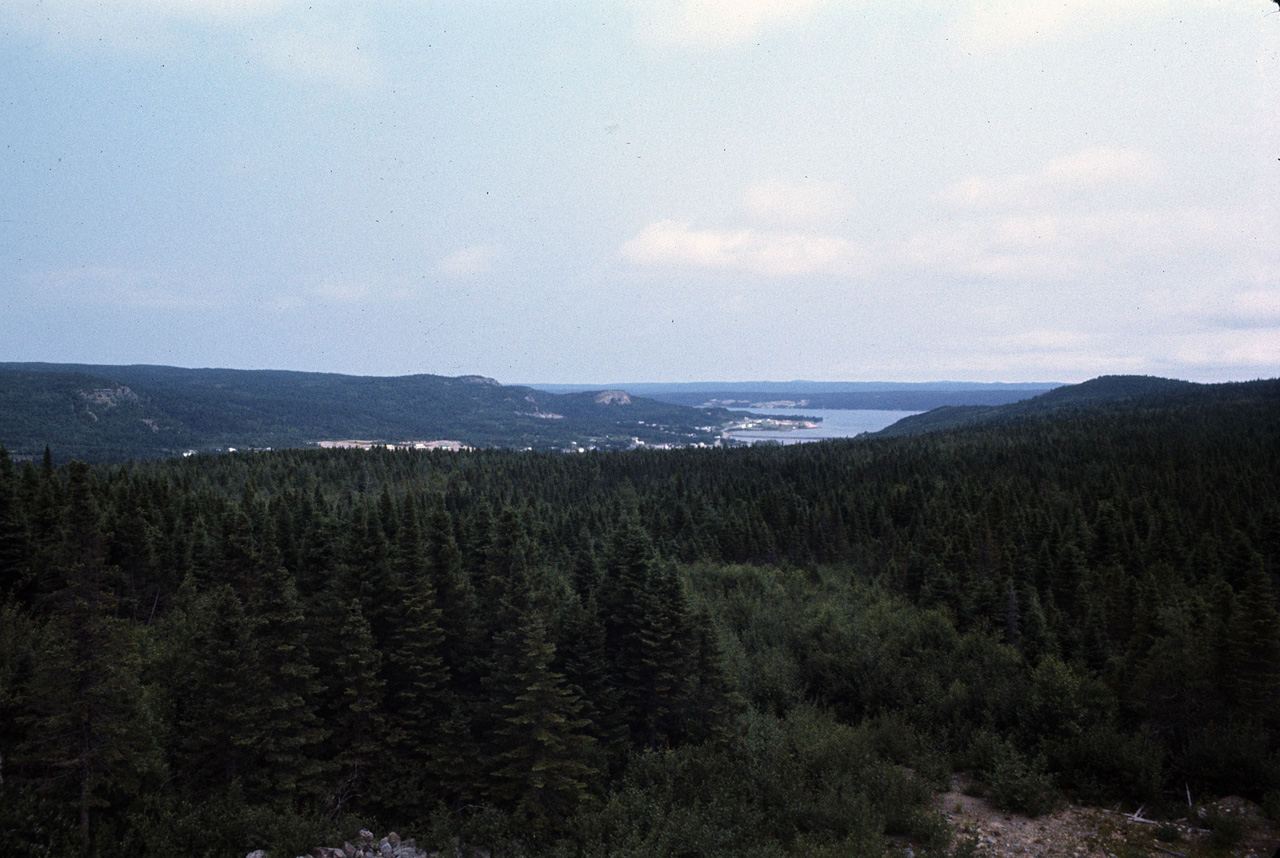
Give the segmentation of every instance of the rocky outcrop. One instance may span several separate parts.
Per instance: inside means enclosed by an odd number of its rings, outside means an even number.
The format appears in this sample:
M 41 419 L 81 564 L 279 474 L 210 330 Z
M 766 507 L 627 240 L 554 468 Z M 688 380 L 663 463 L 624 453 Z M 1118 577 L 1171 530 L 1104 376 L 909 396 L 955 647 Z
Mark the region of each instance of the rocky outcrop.
M 1034 819 L 999 809 L 985 799 L 971 794 L 969 779 L 962 775 L 953 776 L 952 791 L 936 795 L 935 807 L 952 828 L 956 855 L 964 851 L 982 858 L 1023 858 L 1027 856 L 1063 856 L 1111 858 L 1122 855 L 1171 855 L 1194 858 L 1210 854 L 1235 858 L 1266 858 L 1275 854 L 1280 841 L 1280 828 L 1251 803 L 1237 797 L 1230 797 L 1189 810 L 1186 818 L 1160 821 L 1144 818 L 1140 812 L 1129 813 L 1061 802 L 1050 812 Z M 1236 830 L 1234 843 L 1225 843 L 1221 833 L 1209 830 L 1216 827 Z
M 126 386 L 114 388 L 102 388 L 89 391 L 81 390 L 77 392 L 89 405 L 100 405 L 108 407 L 114 407 L 124 402 L 130 402 L 135 403 L 139 401 L 139 396 Z
M 625 391 L 619 390 L 610 390 L 597 393 L 594 398 L 594 401 L 599 404 L 629 405 L 632 401 L 629 395 Z
M 377 840 L 374 834 L 367 830 L 361 830 L 357 844 L 345 842 L 342 847 L 317 847 L 299 858 L 490 858 L 490 854 L 484 850 L 462 847 L 455 842 L 451 853 L 427 852 L 418 848 L 413 838 L 402 840 L 394 831 Z M 263 849 L 248 853 L 247 858 L 271 858 Z
M 524 396 L 524 401 L 530 403 L 534 409 L 530 411 L 516 411 L 517 416 L 527 416 L 542 419 L 564 419 L 564 415 L 543 411 L 532 394 Z

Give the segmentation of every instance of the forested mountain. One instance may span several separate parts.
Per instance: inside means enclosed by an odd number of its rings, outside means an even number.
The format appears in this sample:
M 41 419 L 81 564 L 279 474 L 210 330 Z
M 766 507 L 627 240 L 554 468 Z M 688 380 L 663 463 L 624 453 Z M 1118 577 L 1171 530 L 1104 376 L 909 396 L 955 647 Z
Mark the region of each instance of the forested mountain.
M 929 791 L 962 769 L 1002 807 L 1038 813 L 1060 796 L 1181 817 L 1188 801 L 1236 793 L 1280 815 L 1280 397 L 1273 381 L 1171 390 L 1129 407 L 1061 407 L 961 430 L 778 447 L 586 453 L 293 450 L 100 466 L 0 460 L 0 826 L 12 855 L 235 855 L 263 846 L 282 856 L 388 826 L 444 851 L 457 842 L 523 856 L 748 856 L 881 855 L 893 838 L 926 855 L 946 853 L 946 830 L 928 804 Z
M 1275 382 L 1259 382 L 1239 384 L 1204 384 L 1147 376 L 1103 376 L 1080 384 L 1062 386 L 1037 395 L 1004 404 L 990 406 L 974 405 L 938 407 L 925 413 L 907 417 L 874 434 L 878 437 L 891 437 L 999 423 L 1027 416 L 1038 416 L 1089 409 L 1128 410 L 1167 406 L 1181 401 L 1188 403 L 1216 400 L 1230 401 L 1243 396 L 1275 396 L 1278 386 Z
M 694 409 L 606 391 L 553 394 L 524 387 L 506 386 L 479 376 L 448 377 L 421 375 L 387 378 L 296 372 L 193 369 L 153 366 L 114 366 L 0 363 L 0 439 L 15 456 L 39 456 L 47 444 L 57 446 L 61 456 L 94 462 L 165 457 L 189 450 L 300 447 L 322 440 L 368 440 L 395 443 L 452 439 L 465 445 L 544 449 L 629 447 L 637 440 L 650 444 L 712 443 L 732 415 L 723 409 Z

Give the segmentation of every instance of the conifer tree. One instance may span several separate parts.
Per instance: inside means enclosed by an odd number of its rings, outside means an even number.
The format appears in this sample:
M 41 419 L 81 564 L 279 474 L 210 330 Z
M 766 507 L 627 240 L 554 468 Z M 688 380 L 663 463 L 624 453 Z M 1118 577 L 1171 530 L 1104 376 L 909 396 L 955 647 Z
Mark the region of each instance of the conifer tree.
M 1261 556 L 1255 553 L 1243 577 L 1245 585 L 1239 597 L 1239 608 L 1233 619 L 1231 633 L 1239 663 L 1237 675 L 1237 697 L 1246 715 L 1273 723 L 1280 717 L 1280 614 L 1270 580 L 1264 569 Z
M 441 654 L 453 677 L 463 676 L 473 658 L 476 647 L 474 621 L 476 610 L 475 593 L 464 571 L 462 555 L 454 536 L 452 519 L 444 505 L 443 498 L 438 498 L 428 515 L 425 539 L 425 556 L 430 579 L 440 611 L 439 621 L 442 634 Z
M 1058 654 L 1056 642 L 1050 629 L 1045 611 L 1036 592 L 1028 587 L 1023 600 L 1026 607 L 1022 614 L 1021 634 L 1018 645 L 1028 663 L 1035 667 L 1045 656 Z
M 267 538 L 249 611 L 263 677 L 264 691 L 261 728 L 262 767 L 250 778 L 269 796 L 282 799 L 317 795 L 322 788 L 323 767 L 315 754 L 326 733 L 317 712 L 318 699 L 322 689 L 306 643 L 308 627 L 292 576 L 282 567 L 273 539 Z
M 566 685 L 582 702 L 582 717 L 590 721 L 590 733 L 596 739 L 599 751 L 605 758 L 620 759 L 626 745 L 627 729 L 621 708 L 621 691 L 612 679 L 605 627 L 600 618 L 594 595 L 588 596 L 585 600 L 575 594 L 561 614 L 560 640 L 556 644 L 557 659 L 553 669 L 565 677 Z
M 390 766 L 394 775 L 387 780 L 395 786 L 384 793 L 401 808 L 420 808 L 442 798 L 438 786 L 442 775 L 435 755 L 444 738 L 441 731 L 456 707 L 449 686 L 450 673 L 441 653 L 445 637 L 440 627 L 442 614 L 432 585 L 415 524 L 408 516 L 400 522 L 396 561 L 398 583 L 388 621 L 388 676 L 389 742 L 396 756 Z
M 647 747 L 658 747 L 675 737 L 677 702 L 684 694 L 687 620 L 679 587 L 670 569 L 658 570 L 648 535 L 633 520 L 626 520 L 617 533 L 602 592 L 609 649 L 614 659 L 614 674 L 633 741 Z
M 68 467 L 68 498 L 61 544 L 55 556 L 56 578 L 66 584 L 52 596 L 50 617 L 39 637 L 30 695 L 25 742 L 19 757 L 29 768 L 42 770 L 41 780 L 68 795 L 78 814 L 81 852 L 88 853 L 91 841 L 91 813 L 107 804 L 106 795 L 113 791 L 134 792 L 139 788 L 141 773 L 154 758 L 155 748 L 151 722 L 140 705 L 140 652 L 127 624 L 116 617 L 116 601 L 104 559 L 98 507 L 92 493 L 88 465 L 73 461 Z
M 386 683 L 380 674 L 381 656 L 374 647 L 374 640 L 357 598 L 349 603 L 347 618 L 340 635 L 340 654 L 337 660 L 336 686 L 330 689 L 330 696 L 338 696 L 340 701 L 334 718 L 330 746 L 335 749 L 336 785 L 329 801 L 330 810 L 336 817 L 367 799 L 376 784 L 377 766 L 384 752 L 388 731 L 387 719 L 382 707 Z
M 1018 597 L 1013 582 L 1009 581 L 1006 590 L 1006 603 L 1004 621 L 1004 642 L 1015 647 L 1019 646 L 1022 633 L 1023 619 Z
M 171 748 L 173 773 L 193 796 L 225 789 L 249 776 L 258 765 L 265 697 L 258 646 L 242 604 L 228 582 L 213 586 L 208 592 L 197 594 L 190 575 L 175 600 L 181 607 L 165 619 L 164 634 L 167 644 L 163 680 L 168 690 L 174 730 Z
M 13 596 L 25 599 L 32 595 L 28 590 L 31 583 L 28 559 L 30 549 L 25 519 L 18 494 L 17 479 L 7 448 L 0 444 L 0 600 Z
M 739 715 L 745 707 L 745 702 L 734 688 L 725 671 L 723 653 L 710 616 L 703 611 L 693 616 L 690 664 L 684 699 L 681 703 L 681 728 L 685 739 L 694 742 L 711 740 L 722 741 L 728 738 Z
M 395 601 L 387 597 L 396 587 L 392 571 L 391 552 L 377 520 L 364 505 L 354 507 L 346 527 L 346 540 L 334 585 L 338 606 L 347 605 L 351 598 L 359 598 L 365 615 L 370 624 L 378 649 L 384 653 L 389 652 L 388 632 L 391 626 L 391 613 Z
M 588 781 L 595 772 L 589 764 L 595 740 L 588 732 L 589 722 L 580 716 L 581 703 L 565 686 L 563 677 L 549 670 L 555 652 L 540 621 L 533 617 L 516 633 L 519 640 L 512 662 L 495 679 L 501 691 L 502 725 L 497 729 L 494 765 L 489 793 L 500 805 L 510 808 L 537 832 L 555 831 L 563 828 L 588 793 Z

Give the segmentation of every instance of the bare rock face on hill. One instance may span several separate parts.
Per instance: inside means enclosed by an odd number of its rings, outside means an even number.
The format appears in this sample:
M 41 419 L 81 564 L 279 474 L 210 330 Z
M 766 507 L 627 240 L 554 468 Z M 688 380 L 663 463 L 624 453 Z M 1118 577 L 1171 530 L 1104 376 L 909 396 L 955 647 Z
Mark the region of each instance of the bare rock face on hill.
M 619 390 L 612 390 L 608 391 L 603 391 L 595 395 L 594 401 L 599 404 L 630 405 L 632 401 L 630 397 L 625 391 Z
M 83 390 L 78 391 L 80 397 L 91 405 L 114 407 L 123 402 L 139 402 L 139 397 L 128 386 L 122 386 L 115 388 L 100 388 L 89 391 Z

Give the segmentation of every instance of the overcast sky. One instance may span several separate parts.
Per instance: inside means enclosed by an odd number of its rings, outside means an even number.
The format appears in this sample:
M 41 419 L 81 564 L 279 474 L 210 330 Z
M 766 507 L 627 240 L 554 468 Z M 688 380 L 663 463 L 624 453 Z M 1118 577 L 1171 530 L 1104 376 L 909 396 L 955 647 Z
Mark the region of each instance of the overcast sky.
M 0 360 L 315 370 L 373 375 L 481 373 L 507 383 L 728 380 L 1077 381 L 1112 372 L 1215 381 L 1280 376 L 1280 15 L 1267 0 L 471 0 L 369 3 L 278 0 L 4 0 L 0 5 Z

